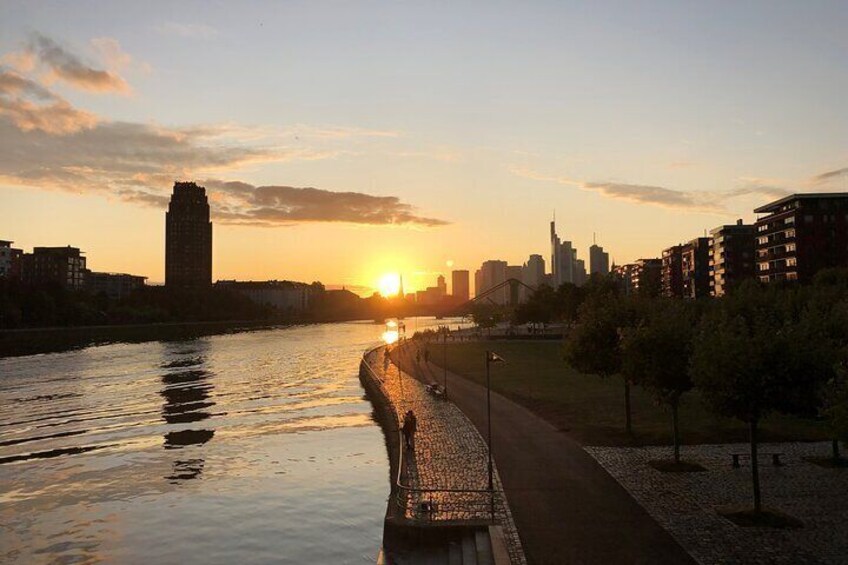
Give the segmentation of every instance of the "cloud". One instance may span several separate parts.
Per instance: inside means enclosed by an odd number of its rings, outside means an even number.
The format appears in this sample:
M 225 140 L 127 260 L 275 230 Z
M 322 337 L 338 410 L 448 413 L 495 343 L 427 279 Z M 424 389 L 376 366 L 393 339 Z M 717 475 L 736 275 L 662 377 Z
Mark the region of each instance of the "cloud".
M 0 116 L 5 116 L 20 130 L 25 132 L 37 130 L 52 134 L 62 135 L 93 127 L 97 122 L 97 117 L 88 112 L 74 108 L 65 100 L 41 85 L 9 69 L 0 66 Z
M 169 35 L 187 38 L 204 39 L 213 37 L 218 35 L 218 30 L 211 26 L 200 23 L 188 23 L 166 22 L 156 27 L 156 31 L 163 35 Z
M 48 67 L 49 71 L 45 78 L 49 81 L 62 80 L 70 85 L 87 91 L 99 93 L 111 93 L 129 94 L 132 90 L 123 78 L 114 72 L 94 68 L 86 64 L 77 56 L 67 50 L 51 39 L 43 35 L 36 33 L 32 37 L 28 45 L 27 50 L 35 55 L 40 63 Z M 108 40 L 114 43 L 110 45 L 101 39 L 100 48 L 111 52 L 111 57 L 120 57 L 121 52 L 116 40 Z
M 727 213 L 726 200 L 752 194 L 776 198 L 782 197 L 790 193 L 788 189 L 765 182 L 771 179 L 746 178 L 742 179 L 743 185 L 732 189 L 714 192 L 681 190 L 660 186 L 613 182 L 584 181 L 567 177 L 547 175 L 522 167 L 513 166 L 508 169 L 515 175 L 535 180 L 574 186 L 583 190 L 598 192 L 606 197 L 646 205 L 652 205 L 672 209 L 719 214 Z
M 212 179 L 202 182 L 212 193 L 215 204 L 215 217 L 226 223 L 273 226 L 309 222 L 338 222 L 374 225 L 412 225 L 431 227 L 446 225 L 446 221 L 417 215 L 411 205 L 401 202 L 396 196 L 377 196 L 356 192 L 337 192 L 309 187 L 299 188 L 288 186 L 255 186 L 239 181 L 221 181 Z
M 848 178 L 848 167 L 838 169 L 829 171 L 816 175 L 809 180 L 809 184 L 814 185 L 821 185 L 829 183 L 840 178 Z

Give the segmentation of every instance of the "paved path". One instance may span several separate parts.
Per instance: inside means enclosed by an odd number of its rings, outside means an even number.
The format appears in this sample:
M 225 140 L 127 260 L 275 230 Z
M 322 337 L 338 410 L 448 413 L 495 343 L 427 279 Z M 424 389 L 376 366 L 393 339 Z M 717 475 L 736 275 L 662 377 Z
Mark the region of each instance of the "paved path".
M 406 467 L 403 482 L 410 487 L 432 489 L 462 489 L 485 490 L 487 486 L 487 456 L 486 445 L 474 426 L 456 406 L 433 396 L 420 381 L 398 369 L 395 364 L 385 362 L 385 348 L 380 348 L 367 356 L 366 361 L 381 381 L 381 389 L 394 407 L 399 428 L 406 410 L 413 409 L 418 420 L 413 449 L 405 452 Z M 488 492 L 467 493 L 457 492 L 436 492 L 425 495 L 413 494 L 402 498 L 404 517 L 410 520 L 445 522 L 469 520 L 489 520 L 492 500 Z M 512 565 L 526 565 L 517 531 L 496 473 L 494 484 L 494 500 L 495 522 L 502 527 Z M 436 513 L 430 514 L 419 510 L 421 501 L 435 503 Z
M 662 527 L 578 444 L 526 409 L 498 394 L 492 393 L 492 450 L 528 562 L 535 565 L 581 563 L 626 564 L 686 564 L 695 562 Z M 485 437 L 486 431 L 486 388 L 448 372 L 449 399 L 462 410 Z M 431 364 L 416 371 L 412 347 L 397 357 L 404 371 L 419 373 L 424 380 L 442 380 L 443 369 Z M 497 378 L 497 366 L 493 370 L 493 378 Z

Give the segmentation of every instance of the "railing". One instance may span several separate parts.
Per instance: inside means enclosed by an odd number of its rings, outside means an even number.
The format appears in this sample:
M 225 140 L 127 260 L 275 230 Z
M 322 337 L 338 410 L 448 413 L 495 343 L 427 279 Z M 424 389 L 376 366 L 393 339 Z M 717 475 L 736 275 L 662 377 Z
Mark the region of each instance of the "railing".
M 483 520 L 494 525 L 495 510 L 494 491 L 490 489 L 465 489 L 438 487 L 414 487 L 403 482 L 405 472 L 404 457 L 405 446 L 402 430 L 398 429 L 398 467 L 396 481 L 395 504 L 402 510 L 406 519 L 429 522 L 479 521 Z M 383 388 L 384 382 L 369 364 L 368 357 L 383 346 L 378 346 L 368 350 L 363 354 L 362 363 L 374 379 Z M 388 394 L 383 395 L 390 405 L 397 420 L 398 411 Z

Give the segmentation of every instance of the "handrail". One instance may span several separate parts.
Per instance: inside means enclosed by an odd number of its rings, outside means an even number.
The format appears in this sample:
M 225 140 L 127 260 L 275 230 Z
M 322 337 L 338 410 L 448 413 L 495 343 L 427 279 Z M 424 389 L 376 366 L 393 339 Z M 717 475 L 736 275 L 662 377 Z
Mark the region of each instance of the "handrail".
M 485 494 L 489 495 L 488 507 L 490 520 L 494 524 L 494 510 L 493 489 L 463 489 L 440 487 L 419 487 L 403 484 L 404 456 L 403 437 L 402 430 L 398 428 L 398 441 L 399 448 L 397 476 L 394 484 L 399 490 L 396 496 L 396 503 L 401 507 L 407 507 L 401 501 L 401 492 L 412 494 L 431 494 L 442 493 L 465 494 Z M 368 356 L 375 352 L 382 347 L 386 347 L 388 353 L 388 346 L 380 345 L 369 349 L 363 354 L 362 362 L 373 377 L 383 386 L 383 381 L 368 362 Z M 385 394 L 386 399 L 392 407 L 397 419 L 398 411 L 391 399 Z

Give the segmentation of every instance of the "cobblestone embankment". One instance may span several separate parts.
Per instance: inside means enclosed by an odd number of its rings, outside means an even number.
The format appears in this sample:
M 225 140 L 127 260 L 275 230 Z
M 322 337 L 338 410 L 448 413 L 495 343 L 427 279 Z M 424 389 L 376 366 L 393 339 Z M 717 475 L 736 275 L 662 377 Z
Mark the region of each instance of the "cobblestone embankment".
M 741 468 L 733 469 L 730 454 L 749 452 L 749 444 L 683 446 L 683 459 L 703 465 L 708 471 L 692 473 L 662 473 L 650 466 L 649 461 L 670 458 L 670 449 L 666 447 L 627 448 L 593 447 L 585 448 L 690 554 L 703 564 L 779 564 L 848 563 L 848 469 L 823 468 L 803 460 L 808 456 L 828 456 L 830 447 L 828 442 L 760 444 L 762 453 L 782 453 L 783 466 L 773 467 L 767 457 L 761 458 L 760 477 L 764 505 L 801 520 L 804 528 L 789 530 L 758 528 L 740 528 L 718 514 L 716 509 L 751 505 L 751 475 L 747 460 Z
M 400 500 L 399 514 L 410 523 L 431 524 L 442 522 L 446 524 L 489 520 L 492 500 L 487 492 L 449 492 L 462 490 L 473 491 L 486 491 L 488 484 L 486 444 L 476 429 L 456 406 L 431 394 L 422 382 L 402 371 L 386 357 L 386 348 L 379 348 L 366 355 L 363 361 L 371 367 L 378 382 L 368 388 L 384 396 L 376 404 L 384 402 L 393 410 L 377 409 L 379 417 L 393 417 L 395 421 L 383 423 L 387 433 L 401 426 L 403 414 L 410 409 L 416 414 L 418 422 L 413 451 L 406 451 L 403 478 L 403 484 L 413 489 L 429 489 L 437 492 L 406 492 L 397 498 L 395 486 L 390 504 Z M 496 469 L 494 479 L 494 505 L 495 523 L 502 526 L 511 561 L 515 565 L 522 565 L 526 563 L 517 532 Z M 426 502 L 434 511 L 422 510 L 421 502 Z M 396 478 L 397 464 L 393 462 L 393 482 Z M 362 371 L 363 378 L 373 378 L 367 371 Z M 397 444 L 393 437 L 390 442 Z M 390 446 L 390 451 L 398 450 Z

